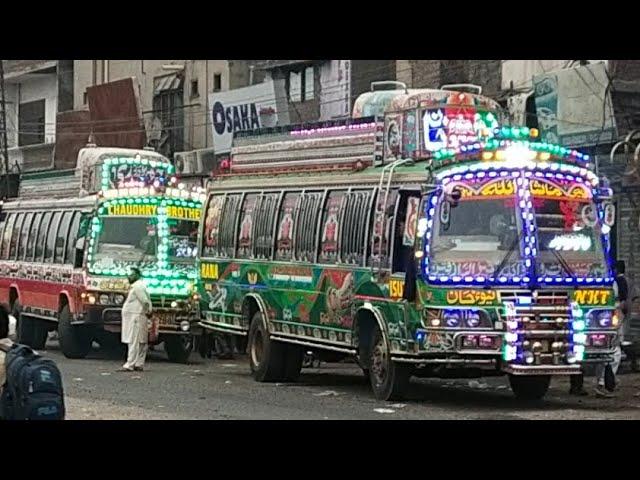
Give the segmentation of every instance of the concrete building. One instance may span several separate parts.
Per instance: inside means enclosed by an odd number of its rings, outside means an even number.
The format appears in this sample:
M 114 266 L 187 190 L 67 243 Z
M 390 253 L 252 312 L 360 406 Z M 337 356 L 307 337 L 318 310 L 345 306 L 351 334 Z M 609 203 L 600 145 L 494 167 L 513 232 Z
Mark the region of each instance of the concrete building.
M 395 80 L 395 60 L 261 60 L 252 62 L 254 73 L 254 82 L 261 80 L 282 80 L 280 91 L 276 91 L 276 98 L 282 108 L 288 109 L 290 123 L 299 123 L 348 117 L 357 96 L 369 90 L 371 82 L 378 81 Z
M 249 84 L 249 69 L 246 61 L 228 60 L 75 60 L 74 65 L 74 110 L 87 108 L 87 88 L 93 86 L 127 78 L 134 77 L 139 87 L 138 96 L 148 138 L 151 145 L 157 147 L 158 151 L 172 158 L 175 152 L 211 148 L 211 121 L 208 113 L 209 95 L 215 92 L 243 87 Z
M 53 164 L 53 155 L 56 138 L 56 116 L 58 112 L 73 108 L 73 60 L 68 60 L 4 60 L 7 137 L 10 170 L 30 171 L 50 168 Z

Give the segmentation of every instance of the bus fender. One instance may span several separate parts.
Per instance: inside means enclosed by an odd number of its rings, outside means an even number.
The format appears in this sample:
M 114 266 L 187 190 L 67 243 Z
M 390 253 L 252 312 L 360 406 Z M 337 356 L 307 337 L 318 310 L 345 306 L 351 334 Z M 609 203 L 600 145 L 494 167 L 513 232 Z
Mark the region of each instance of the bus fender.
M 266 304 L 260 295 L 256 293 L 249 293 L 245 295 L 243 303 L 249 298 L 255 301 L 259 309 L 262 314 L 263 320 L 265 323 L 265 327 L 270 334 L 271 330 L 268 319 L 268 312 Z M 250 317 L 248 320 L 248 328 L 250 328 L 250 323 L 252 319 Z
M 388 331 L 386 323 L 384 320 L 384 316 L 379 308 L 365 302 L 365 304 L 359 307 L 356 311 L 352 332 L 352 337 L 355 345 L 359 340 L 357 337 L 358 322 L 356 321 L 361 313 L 366 312 L 372 314 L 375 319 L 380 330 L 382 332 L 383 338 L 388 347 L 390 347 Z

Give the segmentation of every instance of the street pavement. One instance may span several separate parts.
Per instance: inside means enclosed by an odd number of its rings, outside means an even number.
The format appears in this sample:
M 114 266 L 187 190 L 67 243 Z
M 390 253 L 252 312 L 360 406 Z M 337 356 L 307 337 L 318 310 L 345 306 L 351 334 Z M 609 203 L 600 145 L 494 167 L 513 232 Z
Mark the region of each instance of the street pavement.
M 194 352 L 189 365 L 169 363 L 161 347 L 149 353 L 147 366 L 144 372 L 124 373 L 115 370 L 123 364 L 121 358 L 96 349 L 84 360 L 68 360 L 61 354 L 56 341 L 52 339 L 43 353 L 56 361 L 63 374 L 67 408 L 67 418 L 71 420 L 198 419 L 346 420 L 351 419 L 371 420 L 400 419 L 425 420 L 498 419 L 502 420 L 545 419 L 640 419 L 640 374 L 626 373 L 619 376 L 620 386 L 615 399 L 568 396 L 568 378 L 555 378 L 544 401 L 536 404 L 523 404 L 513 397 L 505 377 L 457 380 L 413 379 L 408 400 L 401 402 L 375 401 L 359 369 L 352 364 L 321 364 L 319 368 L 304 369 L 298 383 L 258 383 L 251 378 L 246 357 L 242 356 L 234 360 L 202 359 Z M 587 387 L 593 387 L 593 378 L 586 378 Z

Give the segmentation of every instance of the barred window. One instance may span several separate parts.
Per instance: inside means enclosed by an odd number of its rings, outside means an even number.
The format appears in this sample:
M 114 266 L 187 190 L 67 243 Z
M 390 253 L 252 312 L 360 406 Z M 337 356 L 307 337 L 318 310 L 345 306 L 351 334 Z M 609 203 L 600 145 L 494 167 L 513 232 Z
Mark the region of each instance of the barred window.
M 298 217 L 296 220 L 295 243 L 295 259 L 299 261 L 312 262 L 315 260 L 317 229 L 318 218 L 321 210 L 321 204 L 323 197 L 323 192 L 304 192 L 301 197 Z
M 44 253 L 46 237 L 50 222 L 51 222 L 52 212 L 45 212 L 39 227 L 35 251 L 35 262 L 41 262 L 44 260 L 42 258 Z
M 222 214 L 225 198 L 223 194 L 217 194 L 209 196 L 204 216 L 204 227 L 201 252 L 203 256 L 215 256 L 218 251 L 220 231 Z
M 343 229 L 342 216 L 343 211 L 342 207 L 346 196 L 346 191 L 330 191 L 323 209 L 323 215 L 321 224 L 320 251 L 318 261 L 322 263 L 335 263 L 338 259 L 339 238 Z
M 15 259 L 17 254 L 18 244 L 20 237 L 21 228 L 26 214 L 20 213 L 17 218 L 16 222 L 14 223 L 13 232 L 10 243 L 9 259 Z
M 357 265 L 362 263 L 364 257 L 365 245 L 364 245 L 371 200 L 372 190 L 356 190 L 348 193 L 344 209 L 343 228 L 341 232 L 341 258 L 342 262 Z
M 376 219 L 375 211 L 382 206 L 385 196 L 385 191 L 377 191 L 376 208 L 372 210 L 371 234 L 374 242 L 368 241 L 368 246 L 367 265 L 373 265 L 380 268 L 390 268 L 390 251 L 391 241 L 393 234 L 392 228 L 395 214 L 395 209 L 398 197 L 398 189 L 389 191 L 386 204 Z M 373 249 L 371 252 L 371 245 L 373 242 Z
M 34 213 L 27 213 L 21 229 L 19 245 L 18 246 L 17 260 L 23 260 L 25 251 L 26 245 L 28 241 L 28 235 L 31 224 L 33 217 Z
M 255 235 L 254 254 L 255 258 L 264 259 L 270 259 L 273 246 L 273 233 L 277 206 L 281 194 L 279 193 L 270 193 L 264 194 L 260 197 L 258 209 L 256 209 L 255 222 Z
M 256 223 L 256 217 L 255 213 L 259 194 L 255 193 L 251 193 L 246 195 L 242 205 L 242 209 L 240 217 L 237 256 L 239 258 L 250 258 L 252 249 L 254 229 L 254 223 Z
M 293 247 L 294 229 L 297 216 L 297 207 L 301 196 L 301 192 L 287 192 L 284 197 L 281 204 L 279 214 L 275 256 L 276 260 L 291 260 L 293 255 Z
M 233 257 L 235 253 L 234 251 L 236 238 L 236 222 L 239 210 L 241 198 L 241 194 L 232 194 L 225 197 L 224 205 L 221 216 L 217 254 L 221 257 Z
M 9 259 L 9 247 L 14 224 L 17 216 L 16 214 L 8 214 L 7 219 L 5 223 L 5 227 L 3 232 L 1 250 L 1 255 L 3 259 Z
M 36 213 L 34 218 L 28 235 L 28 239 L 26 247 L 25 258 L 26 261 L 33 261 L 34 249 L 36 242 L 38 231 L 43 213 L 41 212 Z

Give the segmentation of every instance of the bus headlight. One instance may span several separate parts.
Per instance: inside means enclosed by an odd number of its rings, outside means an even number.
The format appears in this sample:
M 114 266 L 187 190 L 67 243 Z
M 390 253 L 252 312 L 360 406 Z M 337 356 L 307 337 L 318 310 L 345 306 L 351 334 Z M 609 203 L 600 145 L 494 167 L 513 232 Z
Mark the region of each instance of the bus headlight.
M 125 299 L 124 295 L 120 294 L 116 294 L 114 297 L 114 300 L 117 305 L 120 305 L 124 303 Z
M 187 332 L 190 328 L 190 323 L 187 321 L 183 321 L 180 323 L 180 327 L 182 331 Z
M 460 313 L 456 311 L 445 311 L 444 314 L 444 319 L 447 326 L 453 328 L 458 327 L 460 323 Z
M 110 299 L 108 294 L 101 294 L 99 297 L 99 301 L 101 305 L 107 305 L 110 303 Z

